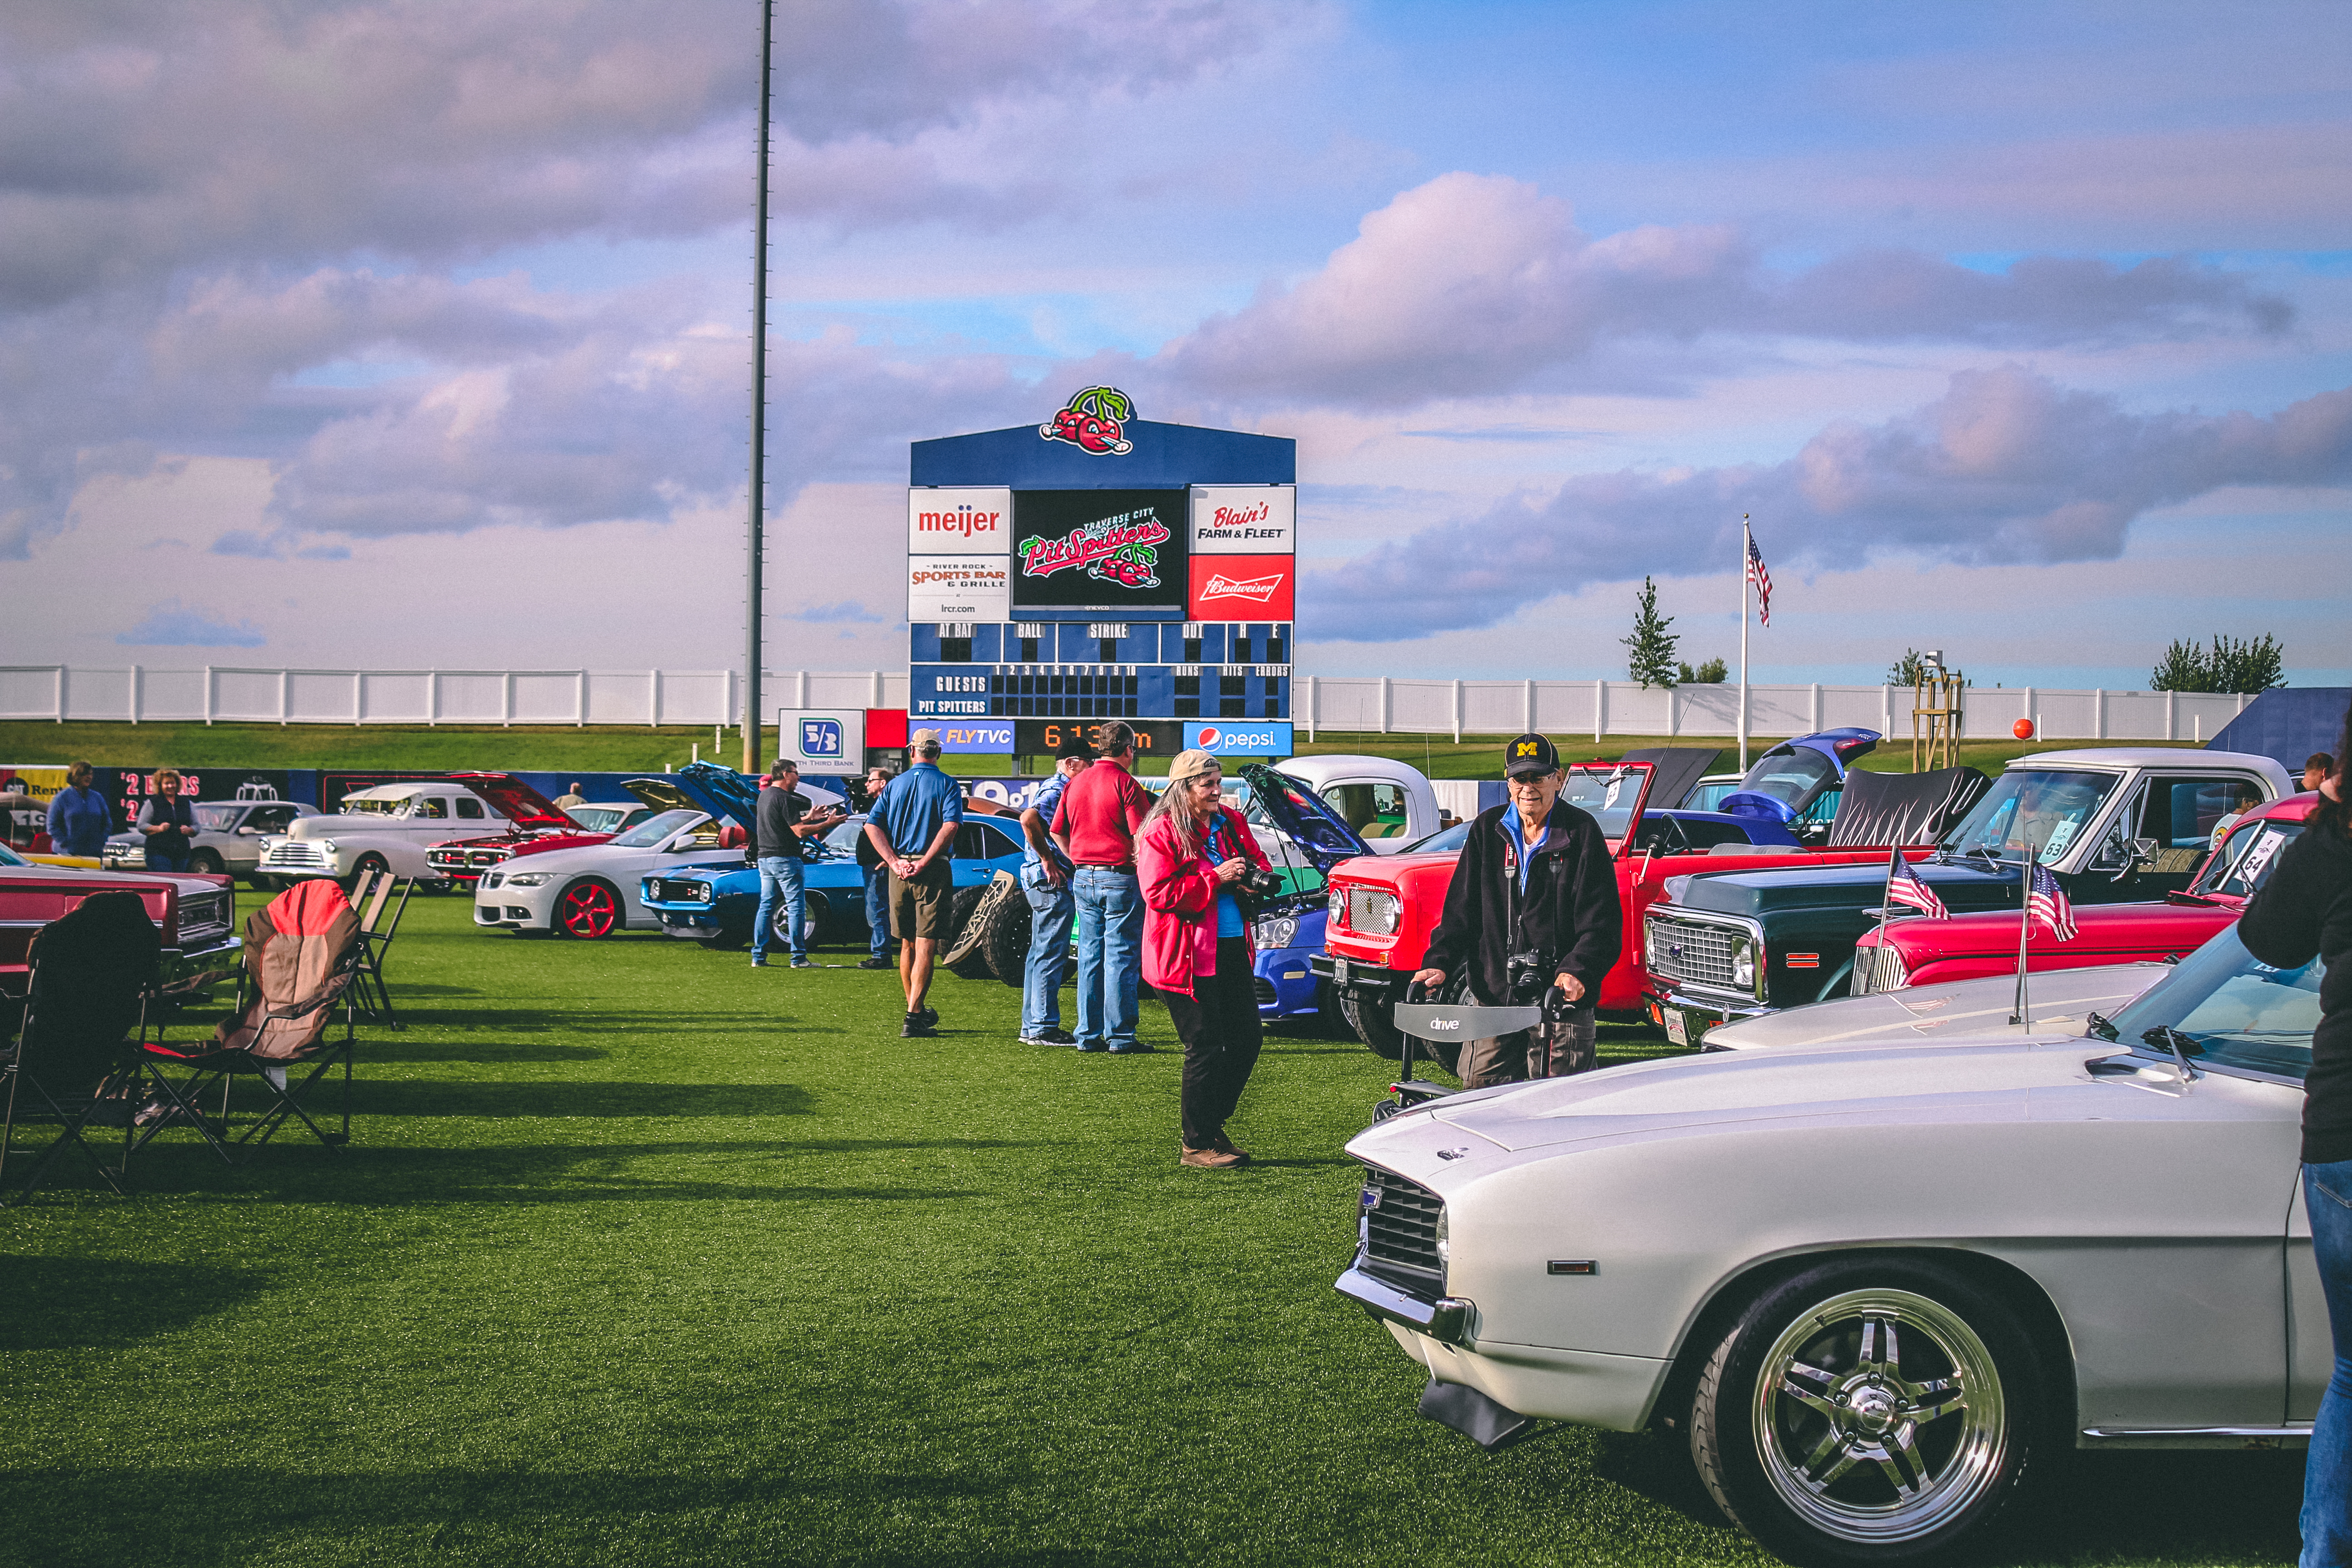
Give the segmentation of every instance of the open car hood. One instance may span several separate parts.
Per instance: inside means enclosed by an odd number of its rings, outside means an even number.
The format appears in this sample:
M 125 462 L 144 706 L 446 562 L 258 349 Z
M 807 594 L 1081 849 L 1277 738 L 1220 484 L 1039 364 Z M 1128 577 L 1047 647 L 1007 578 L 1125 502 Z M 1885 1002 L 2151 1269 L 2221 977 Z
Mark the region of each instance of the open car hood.
M 1241 777 L 1250 784 L 1253 797 L 1270 820 L 1315 867 L 1326 874 L 1344 860 L 1374 855 L 1371 846 L 1307 784 L 1265 763 L 1249 763 L 1240 769 Z
M 705 781 L 684 772 L 629 780 L 622 787 L 656 811 L 684 809 L 700 812 L 719 822 L 734 821 L 750 832 L 755 826 L 752 807 L 756 793 L 735 791 L 723 792 L 709 787 Z
M 536 789 L 512 774 L 499 773 L 460 773 L 448 775 L 454 781 L 467 784 L 518 826 L 526 828 L 556 828 L 585 831 L 583 827 Z

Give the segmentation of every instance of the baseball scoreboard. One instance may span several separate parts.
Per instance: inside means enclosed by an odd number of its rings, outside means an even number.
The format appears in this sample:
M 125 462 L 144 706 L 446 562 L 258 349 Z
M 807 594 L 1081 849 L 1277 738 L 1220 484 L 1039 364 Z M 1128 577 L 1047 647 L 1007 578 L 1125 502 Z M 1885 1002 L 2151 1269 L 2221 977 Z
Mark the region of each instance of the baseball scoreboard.
M 1027 756 L 1051 755 L 1069 731 L 1118 718 L 1132 724 L 1148 756 L 1196 746 L 1225 755 L 1287 756 L 1291 750 L 1291 652 L 1297 521 L 1295 442 L 1286 438 L 1142 421 L 1116 388 L 1084 389 L 1046 424 L 913 443 L 908 497 L 909 724 L 939 728 L 950 751 Z

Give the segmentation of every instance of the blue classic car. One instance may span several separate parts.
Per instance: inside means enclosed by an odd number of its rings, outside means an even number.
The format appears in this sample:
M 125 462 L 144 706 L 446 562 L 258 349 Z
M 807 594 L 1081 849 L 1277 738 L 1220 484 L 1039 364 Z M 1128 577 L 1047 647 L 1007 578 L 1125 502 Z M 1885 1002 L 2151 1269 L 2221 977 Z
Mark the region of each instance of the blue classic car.
M 746 867 L 692 868 L 645 879 L 641 897 L 666 933 L 724 951 L 749 945 L 760 895 L 756 869 Z M 862 869 L 856 859 L 856 845 L 867 819 L 860 814 L 803 847 L 807 943 L 868 942 Z M 997 870 L 1017 872 L 1024 853 L 1017 817 L 970 816 L 961 825 L 950 855 L 956 896 L 950 910 L 950 931 L 959 930 Z M 781 928 L 771 940 L 779 946 L 789 945 Z

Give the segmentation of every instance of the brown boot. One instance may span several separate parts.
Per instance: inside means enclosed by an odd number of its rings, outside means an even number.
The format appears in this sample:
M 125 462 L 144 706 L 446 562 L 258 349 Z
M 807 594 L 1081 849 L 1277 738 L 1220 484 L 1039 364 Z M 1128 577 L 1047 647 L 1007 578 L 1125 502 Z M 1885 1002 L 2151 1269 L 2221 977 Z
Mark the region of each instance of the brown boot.
M 1214 1148 L 1205 1149 L 1194 1149 L 1186 1147 L 1179 1159 L 1181 1164 L 1195 1168 L 1223 1169 L 1235 1167 L 1243 1163 L 1243 1156 Z
M 1212 1146 L 1218 1151 L 1234 1156 L 1245 1163 L 1251 1159 L 1249 1153 L 1237 1148 L 1231 1141 L 1228 1135 L 1222 1129 L 1214 1139 Z

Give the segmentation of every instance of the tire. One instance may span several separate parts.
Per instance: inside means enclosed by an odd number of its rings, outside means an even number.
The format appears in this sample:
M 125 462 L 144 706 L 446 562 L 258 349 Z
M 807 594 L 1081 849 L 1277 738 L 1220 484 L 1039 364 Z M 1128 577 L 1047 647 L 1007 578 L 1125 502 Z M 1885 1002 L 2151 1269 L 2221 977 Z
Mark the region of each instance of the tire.
M 223 863 L 216 852 L 207 849 L 197 849 L 191 855 L 190 870 L 194 873 L 217 875 L 223 872 Z
M 388 863 L 380 855 L 369 853 L 362 856 L 354 864 L 349 878 L 345 879 L 344 886 L 347 895 L 357 888 L 362 878 L 372 872 L 384 872 L 389 870 Z
M 1390 1061 L 1402 1061 L 1405 1037 L 1394 1026 L 1391 1005 L 1385 1002 L 1365 1003 L 1349 994 L 1341 996 L 1338 1010 L 1360 1040 L 1375 1054 Z M 1461 1047 L 1458 1043 L 1421 1040 L 1415 1042 L 1415 1058 L 1435 1060 L 1448 1074 L 1455 1074 Z
M 625 907 L 619 891 L 609 882 L 598 878 L 583 878 L 566 886 L 555 900 L 551 923 L 553 930 L 576 940 L 602 940 L 622 927 Z
M 982 947 L 991 973 L 1001 982 L 1017 988 L 1024 986 L 1025 968 L 1034 927 L 1034 917 L 1025 895 L 1002 905 L 995 910 L 982 936 Z
M 790 951 L 789 904 L 780 903 L 772 916 L 768 951 Z M 819 912 L 821 900 L 811 896 L 806 900 L 803 911 L 803 948 L 813 947 L 822 921 Z M 749 945 L 750 934 L 747 931 L 738 942 L 738 946 Z M 757 912 L 755 905 L 753 919 L 756 923 Z
M 1821 1264 L 1765 1290 L 1712 1352 L 1698 1378 L 1690 1415 L 1690 1447 L 1701 1479 L 1718 1505 L 1769 1550 L 1797 1563 L 1843 1564 L 1926 1563 L 1979 1541 L 2024 1494 L 2026 1479 L 2054 1463 L 2058 1436 L 2042 1353 L 2011 1309 L 1956 1269 L 1933 1260 L 1894 1255 Z

